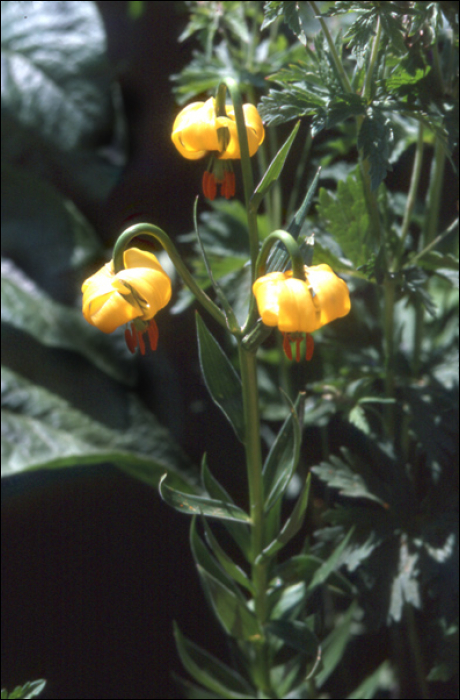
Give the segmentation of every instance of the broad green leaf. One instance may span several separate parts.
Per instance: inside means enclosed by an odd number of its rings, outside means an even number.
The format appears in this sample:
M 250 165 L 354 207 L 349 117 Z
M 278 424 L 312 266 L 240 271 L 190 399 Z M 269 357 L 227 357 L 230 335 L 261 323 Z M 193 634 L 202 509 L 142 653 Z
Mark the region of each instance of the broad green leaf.
M 356 599 L 350 606 L 343 616 L 336 620 L 336 625 L 334 629 L 322 643 L 322 662 L 323 660 L 322 670 L 315 676 L 315 682 L 318 688 L 321 688 L 341 661 L 347 645 L 352 635 L 351 629 L 354 616 L 358 606 Z
M 250 523 L 250 519 L 248 515 L 238 507 L 233 504 L 219 500 L 193 495 L 179 491 L 166 484 L 165 481 L 168 475 L 165 475 L 160 481 L 159 487 L 161 496 L 170 506 L 183 513 L 190 515 L 202 515 L 219 519 Z
M 184 666 L 194 679 L 208 689 L 218 694 L 223 698 L 228 698 L 237 700 L 254 696 L 254 691 L 241 675 L 192 642 L 186 639 L 180 631 L 178 625 L 174 622 L 174 635 L 179 655 Z
M 264 492 L 266 496 L 265 503 L 265 511 L 268 512 L 272 507 L 283 495 L 297 467 L 300 451 L 301 433 L 297 410 L 302 416 L 303 412 L 303 400 L 299 394 L 295 407 L 291 402 L 290 413 L 282 425 L 266 459 L 263 469 Z
M 44 3 L 3 1 L 1 8 L 2 32 L 2 113 L 15 120 L 18 124 L 65 151 L 92 145 L 95 137 L 111 124 L 111 87 L 106 56 L 106 41 L 104 27 L 95 2 L 78 3 L 69 1 Z
M 281 639 L 286 644 L 297 651 L 303 653 L 309 657 L 316 656 L 318 652 L 319 642 L 316 636 L 304 622 L 292 620 L 270 620 L 266 626 L 268 631 Z
M 394 685 L 394 676 L 389 661 L 384 661 L 373 673 L 362 681 L 358 687 L 347 696 L 347 700 L 368 700 L 374 697 L 379 690 L 389 691 Z
M 10 261 L 2 260 L 1 271 L 1 321 L 32 336 L 43 345 L 72 351 L 80 354 L 112 378 L 125 384 L 134 384 L 134 369 L 124 348 L 122 353 L 114 340 L 86 322 L 80 311 L 55 302 Z
M 219 581 L 205 571 L 202 567 L 198 566 L 197 568 L 205 588 L 209 594 L 214 612 L 227 634 L 237 639 L 252 640 L 260 638 L 261 633 L 257 619 L 252 611 L 233 593 Z
M 316 587 L 321 585 L 327 581 L 330 576 L 335 570 L 340 559 L 349 542 L 354 531 L 353 527 L 340 544 L 326 561 L 317 569 L 308 585 L 307 592 L 311 593 Z
M 294 537 L 300 529 L 303 523 L 308 503 L 311 475 L 309 474 L 291 514 L 285 523 L 279 534 L 262 552 L 256 560 L 256 563 L 260 563 L 271 557 L 284 547 L 287 542 Z
M 198 313 L 196 317 L 200 362 L 202 371 L 208 391 L 216 404 L 224 413 L 233 427 L 238 438 L 243 442 L 245 433 L 241 380 L 222 349 L 206 327 Z
M 257 186 L 250 200 L 252 207 L 256 212 L 263 198 L 267 193 L 271 187 L 279 178 L 293 142 L 297 134 L 300 124 L 300 120 L 295 126 L 291 133 L 270 164 L 260 182 Z
M 318 210 L 325 227 L 332 235 L 343 251 L 345 255 L 356 267 L 363 264 L 369 259 L 371 251 L 367 242 L 369 229 L 369 218 L 360 176 L 351 175 L 344 181 L 339 181 L 335 195 L 321 188 L 319 192 L 319 203 Z
M 1 689 L 1 696 L 2 700 L 15 699 L 23 699 L 25 700 L 37 697 L 43 690 L 46 684 L 46 680 L 39 680 L 28 682 L 22 686 L 18 686 L 10 693 L 5 689 Z
M 193 490 L 192 482 L 187 475 L 190 464 L 166 429 L 159 425 L 153 415 L 146 409 L 134 395 L 126 394 L 127 426 L 122 430 L 112 429 L 87 416 L 63 399 L 41 387 L 30 382 L 7 368 L 2 366 L 2 476 L 7 476 L 33 469 L 68 467 L 76 465 L 110 462 L 138 478 L 156 487 L 161 476 L 167 472 L 172 482 L 181 488 Z
M 203 456 L 201 473 L 203 486 L 211 498 L 233 504 L 233 500 L 226 490 L 211 473 L 207 464 L 206 455 Z M 224 519 L 223 524 L 224 526 L 238 545 L 243 553 L 247 561 L 251 559 L 250 544 L 250 537 L 249 524 L 244 522 L 238 522 Z

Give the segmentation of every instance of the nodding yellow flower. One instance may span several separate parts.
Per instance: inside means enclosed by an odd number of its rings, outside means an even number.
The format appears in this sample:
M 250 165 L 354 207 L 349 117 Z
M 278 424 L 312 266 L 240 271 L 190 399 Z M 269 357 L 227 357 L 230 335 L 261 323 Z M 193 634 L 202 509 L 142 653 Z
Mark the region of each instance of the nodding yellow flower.
M 217 184 L 221 184 L 221 194 L 228 199 L 235 194 L 235 182 L 231 163 L 225 162 L 234 159 L 240 159 L 241 155 L 233 106 L 225 106 L 226 116 L 217 116 L 216 111 L 215 99 L 211 98 L 204 102 L 194 102 L 185 107 L 177 116 L 174 122 L 171 138 L 178 151 L 186 158 L 192 160 L 197 160 L 209 154 L 222 163 L 213 161 L 210 172 L 206 171 L 203 178 L 203 192 L 210 199 L 214 199 L 217 192 Z M 243 110 L 250 156 L 254 155 L 263 141 L 265 133 L 261 118 L 255 106 L 251 104 L 243 104 Z
M 292 271 L 270 273 L 257 279 L 253 286 L 259 312 L 264 325 L 276 327 L 284 334 L 283 348 L 288 357 L 292 359 L 290 343 L 293 339 L 297 343 L 296 360 L 300 359 L 300 345 L 302 334 L 306 333 L 306 360 L 311 359 L 313 352 L 313 340 L 309 334 L 336 319 L 347 315 L 351 307 L 348 288 L 345 282 L 336 275 L 328 265 L 323 264 L 304 268 L 306 281 L 294 278 Z
M 158 329 L 153 316 L 169 302 L 172 292 L 170 279 L 161 266 L 154 254 L 132 247 L 123 252 L 124 269 L 114 273 L 113 261 L 109 262 L 83 283 L 82 288 L 83 295 L 82 310 L 85 319 L 105 333 L 110 333 L 120 326 L 131 322 L 131 330 L 125 329 L 126 342 L 132 353 L 139 344 L 141 354 L 145 354 L 145 345 L 143 333 L 147 332 L 152 350 L 156 349 L 158 338 Z

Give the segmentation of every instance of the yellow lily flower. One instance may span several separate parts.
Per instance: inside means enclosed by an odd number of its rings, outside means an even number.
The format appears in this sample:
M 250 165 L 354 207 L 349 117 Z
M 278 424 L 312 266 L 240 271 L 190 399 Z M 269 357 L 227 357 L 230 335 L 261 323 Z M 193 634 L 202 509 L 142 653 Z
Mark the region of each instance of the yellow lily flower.
M 171 137 L 174 144 L 179 152 L 186 158 L 192 160 L 200 159 L 208 154 L 212 154 L 220 161 L 224 161 L 241 158 L 240 148 L 233 106 L 225 106 L 226 116 L 216 116 L 215 98 L 210 98 L 205 102 L 194 102 L 185 107 L 177 116 L 174 122 Z M 217 189 L 216 185 L 221 183 L 221 194 L 227 198 L 233 196 L 235 189 L 234 175 L 230 164 L 222 164 L 212 172 L 206 172 L 203 181 L 203 189 L 206 196 L 211 199 L 215 197 Z M 243 110 L 250 156 L 254 155 L 263 141 L 265 133 L 261 118 L 255 106 L 251 104 L 243 104 Z M 226 129 L 224 133 L 217 130 Z
M 313 342 L 309 334 L 336 319 L 347 315 L 351 307 L 348 288 L 345 282 L 337 276 L 327 264 L 305 267 L 306 282 L 292 277 L 292 271 L 270 273 L 257 279 L 253 286 L 259 312 L 264 325 L 276 327 L 285 335 L 283 346 L 288 357 L 292 359 L 289 342 L 294 339 L 297 343 L 297 360 L 299 360 L 299 346 L 303 333 L 307 334 L 307 359 L 311 358 L 313 351 Z
M 158 330 L 153 316 L 169 302 L 172 292 L 170 279 L 161 266 L 154 254 L 133 247 L 124 251 L 123 258 L 125 268 L 115 274 L 112 261 L 108 263 L 83 283 L 82 288 L 83 295 L 82 310 L 85 319 L 105 333 L 110 333 L 123 324 L 132 322 L 131 331 L 127 329 L 124 334 L 129 348 L 133 353 L 138 344 L 142 355 L 145 351 L 143 333 L 147 331 L 152 350 L 156 349 L 158 338 Z

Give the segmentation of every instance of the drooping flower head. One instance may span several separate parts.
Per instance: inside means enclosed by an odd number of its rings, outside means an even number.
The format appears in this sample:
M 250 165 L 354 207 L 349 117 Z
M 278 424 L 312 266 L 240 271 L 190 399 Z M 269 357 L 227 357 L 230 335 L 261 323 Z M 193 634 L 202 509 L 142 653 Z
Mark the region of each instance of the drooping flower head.
M 217 184 L 221 184 L 221 194 L 228 199 L 235 194 L 235 179 L 230 159 L 240 159 L 241 155 L 233 106 L 225 106 L 226 116 L 217 116 L 215 99 L 211 97 L 205 102 L 194 102 L 185 107 L 177 116 L 174 122 L 171 138 L 178 151 L 187 159 L 196 160 L 208 155 L 213 155 L 213 163 L 210 170 L 205 171 L 203 178 L 203 192 L 210 200 L 215 198 L 217 191 Z M 250 156 L 255 154 L 264 138 L 264 129 L 261 118 L 255 106 L 251 104 L 243 104 L 243 111 Z
M 257 279 L 253 286 L 259 312 L 264 325 L 276 327 L 284 334 L 283 347 L 288 357 L 292 359 L 290 344 L 291 340 L 295 340 L 297 345 L 296 360 L 300 359 L 299 347 L 303 333 L 307 334 L 306 359 L 311 359 L 313 352 L 313 340 L 309 334 L 336 319 L 347 315 L 351 307 L 348 288 L 345 282 L 336 275 L 328 265 L 323 264 L 304 268 L 306 281 L 293 278 L 292 271 L 270 273 Z
M 125 329 L 125 338 L 132 353 L 139 344 L 141 354 L 145 354 L 145 345 L 143 333 L 147 331 L 151 348 L 155 351 L 158 340 L 158 329 L 153 316 L 169 302 L 171 295 L 171 282 L 154 254 L 132 247 L 123 252 L 124 269 L 114 273 L 113 261 L 109 262 L 83 283 L 82 288 L 83 293 L 82 312 L 87 321 L 105 333 L 110 333 L 123 324 L 131 323 L 131 330 Z

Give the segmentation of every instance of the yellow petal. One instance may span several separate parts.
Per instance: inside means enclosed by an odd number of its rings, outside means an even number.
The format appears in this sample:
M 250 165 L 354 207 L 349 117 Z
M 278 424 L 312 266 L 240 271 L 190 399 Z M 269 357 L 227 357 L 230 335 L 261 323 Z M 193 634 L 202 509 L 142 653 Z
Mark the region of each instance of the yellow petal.
M 176 118 L 174 123 L 171 137 L 176 147 L 183 156 L 192 160 L 202 158 L 208 151 L 219 150 L 214 102 L 212 97 L 206 102 L 196 102 L 189 105 L 182 110 Z
M 251 104 L 244 104 L 243 110 L 248 141 L 249 153 L 250 156 L 254 155 L 263 141 L 265 133 L 262 121 L 258 112 L 255 106 Z M 235 119 L 233 106 L 228 106 L 226 110 L 229 118 L 221 117 L 217 118 L 217 123 L 221 126 L 228 126 L 230 139 L 225 152 L 219 155 L 219 159 L 236 159 L 241 157 L 240 148 Z
M 312 332 L 319 328 L 319 316 L 313 302 L 312 296 L 307 284 L 303 281 L 295 278 L 289 278 L 280 286 L 279 303 L 279 315 L 278 326 L 280 331 L 289 333 L 296 332 Z
M 320 315 L 320 327 L 336 319 L 346 315 L 350 312 L 351 305 L 348 287 L 344 281 L 336 275 L 328 265 L 322 264 L 323 265 L 313 266 L 307 269 L 308 280 L 316 296 L 319 303 Z

